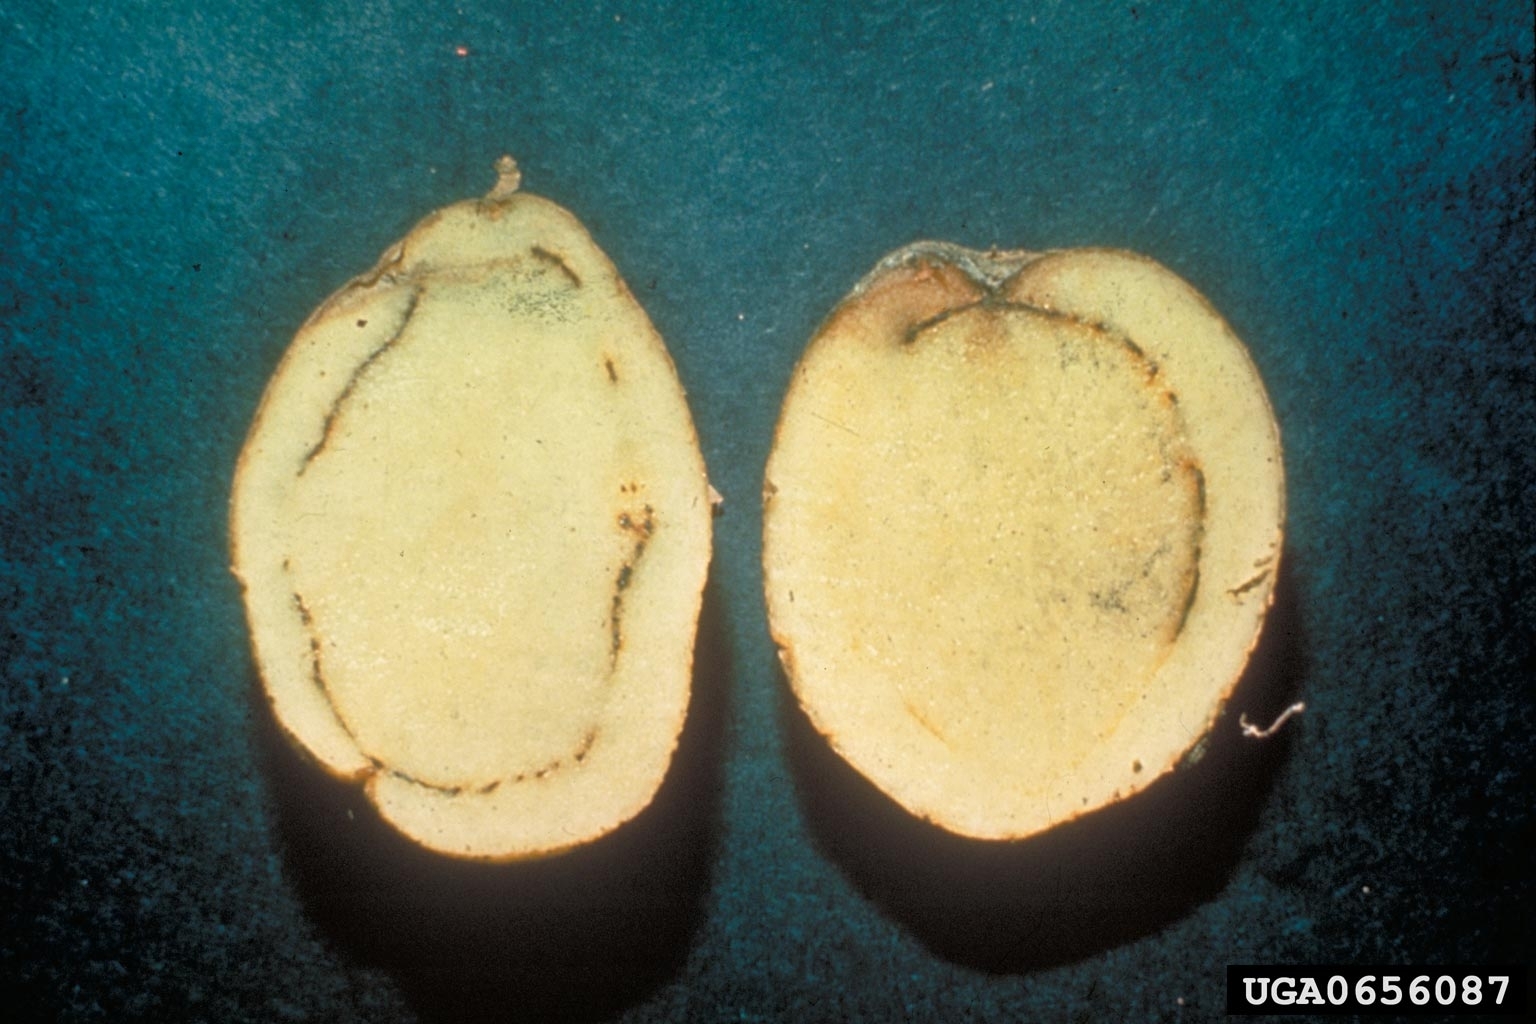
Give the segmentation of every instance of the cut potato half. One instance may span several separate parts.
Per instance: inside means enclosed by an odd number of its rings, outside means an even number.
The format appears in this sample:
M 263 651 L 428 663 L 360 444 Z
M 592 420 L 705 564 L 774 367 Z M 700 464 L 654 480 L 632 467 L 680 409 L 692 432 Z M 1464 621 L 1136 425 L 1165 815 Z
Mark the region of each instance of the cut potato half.
M 1278 430 L 1259 376 L 1244 346 L 1207 302 L 1178 276 L 1150 260 L 1124 251 L 981 253 L 942 243 L 919 243 L 885 258 L 824 323 L 795 370 L 780 418 L 765 480 L 765 580 L 771 628 L 789 682 L 813 725 L 850 764 L 907 810 L 961 835 L 989 839 L 1023 838 L 1128 796 L 1182 762 L 1212 726 L 1245 666 L 1272 598 L 1281 546 L 1285 492 Z
M 513 859 L 559 851 L 610 832 L 648 805 L 667 771 L 688 708 L 695 634 L 710 551 L 710 490 L 684 393 L 664 343 L 608 259 L 571 214 L 547 200 L 518 191 L 517 166 L 507 159 L 492 193 L 431 214 L 373 268 L 328 299 L 302 326 L 268 387 L 238 463 L 231 508 L 233 570 L 242 583 L 256 661 L 277 720 L 329 773 L 362 782 L 385 819 L 427 848 L 468 858 Z

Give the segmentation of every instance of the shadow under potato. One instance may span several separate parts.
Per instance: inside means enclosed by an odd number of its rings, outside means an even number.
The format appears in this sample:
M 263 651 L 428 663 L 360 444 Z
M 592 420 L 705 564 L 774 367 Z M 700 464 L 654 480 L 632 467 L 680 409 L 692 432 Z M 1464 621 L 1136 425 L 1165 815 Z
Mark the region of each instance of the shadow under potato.
M 1133 797 L 1019 842 L 994 842 L 960 837 L 911 815 L 843 761 L 817 732 L 785 686 L 783 704 L 790 759 L 798 794 L 815 840 L 863 893 L 939 955 L 959 964 L 997 973 L 1025 971 L 1073 962 L 1158 930 L 1220 891 L 1227 883 L 1304 716 L 1262 742 L 1240 735 L 1239 714 L 1264 727 L 1289 703 L 1304 672 L 1304 649 L 1289 562 L 1278 577 L 1275 601 L 1254 654 L 1199 760 L 1165 776 Z
M 712 584 L 706 590 L 695 653 L 694 686 L 688 718 L 668 775 L 650 807 L 608 836 L 555 857 L 505 864 L 465 861 L 434 854 L 403 837 L 379 817 L 359 787 L 337 782 L 292 747 L 264 706 L 260 709 L 264 765 L 274 800 L 286 874 L 312 919 L 345 952 L 392 975 L 424 1019 L 446 1021 L 576 1021 L 602 1019 L 651 992 L 679 970 L 700 919 L 718 834 L 721 751 L 729 658 Z

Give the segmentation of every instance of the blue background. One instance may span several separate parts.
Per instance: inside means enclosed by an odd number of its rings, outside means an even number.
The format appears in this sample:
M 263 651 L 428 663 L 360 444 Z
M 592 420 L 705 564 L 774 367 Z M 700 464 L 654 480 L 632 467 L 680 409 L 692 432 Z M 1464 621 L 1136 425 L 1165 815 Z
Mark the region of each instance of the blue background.
M 1531 962 L 1536 418 L 1531 7 L 1525 4 L 732 3 L 87 3 L 0 0 L 0 976 L 14 1012 L 59 1020 L 355 1021 L 468 1019 L 478 1013 L 621 1020 L 1202 1020 L 1221 1013 L 1226 962 Z M 1300 697 L 1309 709 L 1270 742 L 1238 741 L 1232 720 L 1197 770 L 1110 814 L 1018 849 L 977 848 L 917 828 L 828 757 L 784 694 L 761 602 L 759 488 L 779 403 L 794 362 L 823 315 L 882 254 L 919 237 L 1007 247 L 1123 246 L 1154 256 L 1196 284 L 1249 343 L 1282 424 L 1290 500 L 1286 574 L 1264 649 L 1234 708 L 1262 719 Z M 619 267 L 668 342 L 689 393 L 714 483 L 726 496 L 701 643 L 698 701 L 676 772 L 655 812 L 608 846 L 559 862 L 500 870 L 435 864 L 390 841 L 353 795 L 325 786 L 277 742 L 256 692 L 236 585 L 226 569 L 226 503 L 234 462 L 265 381 L 306 313 L 434 207 L 485 191 L 500 153 L 517 155 L 528 187 L 574 210 Z

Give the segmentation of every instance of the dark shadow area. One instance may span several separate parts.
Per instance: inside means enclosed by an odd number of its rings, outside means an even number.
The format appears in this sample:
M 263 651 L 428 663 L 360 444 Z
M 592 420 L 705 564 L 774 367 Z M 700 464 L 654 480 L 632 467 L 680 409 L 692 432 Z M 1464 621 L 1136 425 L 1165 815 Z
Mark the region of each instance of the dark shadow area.
M 706 588 L 695 654 L 694 689 L 686 724 L 669 772 L 652 805 L 611 835 L 556 857 L 501 866 L 437 856 L 404 838 L 380 819 L 359 788 L 338 783 L 293 749 L 263 705 L 261 747 L 273 798 L 286 876 L 322 933 L 348 954 L 385 970 L 398 981 L 414 1008 L 429 1022 L 601 1020 L 644 997 L 679 971 L 700 920 L 718 840 L 724 725 L 731 657 L 713 582 Z
M 1288 562 L 1278 578 L 1275 601 L 1254 656 L 1199 760 L 1163 777 L 1134 797 L 1020 842 L 998 843 L 962 838 L 911 815 L 843 761 L 816 731 L 785 685 L 783 701 L 788 751 L 798 795 L 816 841 L 861 892 L 943 958 L 993 973 L 1013 973 L 1075 962 L 1160 929 L 1219 892 L 1227 883 L 1293 742 L 1294 724 L 1261 741 L 1241 736 L 1239 715 L 1266 726 L 1291 701 L 1306 668 L 1306 646 L 1296 608 L 1296 590 Z

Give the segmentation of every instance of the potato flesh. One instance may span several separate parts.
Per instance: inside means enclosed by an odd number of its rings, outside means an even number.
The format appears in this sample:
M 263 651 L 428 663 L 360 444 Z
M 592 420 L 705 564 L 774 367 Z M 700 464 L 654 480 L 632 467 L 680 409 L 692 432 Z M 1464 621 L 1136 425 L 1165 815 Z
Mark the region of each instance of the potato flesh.
M 784 578 L 808 614 L 828 621 L 809 623 L 796 646 L 796 661 L 871 692 L 837 697 L 876 706 L 887 701 L 943 743 L 1024 777 L 1063 767 L 1060 751 L 1086 749 L 1111 731 L 1176 637 L 1194 576 L 1199 534 L 1197 471 L 1183 445 L 1176 409 L 1148 379 L 1145 361 L 1104 332 L 1022 309 L 975 308 L 930 327 L 895 353 L 854 345 L 808 368 L 818 387 L 801 395 L 804 437 L 787 433 L 775 476 L 799 482 L 796 513 L 818 523 L 794 531 L 804 565 L 824 567 Z M 1053 743 L 1019 742 L 1046 735 Z
M 334 422 L 325 448 L 309 461 L 282 511 L 295 524 L 290 561 L 293 585 L 322 636 L 325 684 L 339 716 L 369 755 L 424 784 L 478 788 L 573 758 L 600 715 L 603 695 L 616 668 L 614 601 L 620 572 L 636 572 L 636 550 L 655 528 L 655 511 L 638 483 L 662 476 L 649 464 L 659 453 L 638 451 L 647 438 L 645 410 L 633 385 L 620 389 L 605 375 L 602 332 L 497 316 L 506 288 L 499 279 L 486 283 L 441 283 L 424 290 L 407 325 L 352 389 Z M 411 596 L 380 602 L 380 594 Z
M 768 468 L 764 558 L 771 623 L 792 685 L 813 722 L 852 764 L 911 811 L 968 836 L 1006 838 L 1026 835 L 1130 793 L 1174 764 L 1211 723 L 1246 658 L 1271 592 L 1283 501 L 1277 437 L 1261 386 L 1240 344 L 1194 292 L 1163 269 L 1127 254 L 1054 253 L 988 281 L 956 269 L 978 254 L 930 245 L 890 260 L 827 322 L 797 368 Z M 1214 523 L 1208 501 L 1212 473 L 1220 490 Z
M 709 545 L 707 483 L 683 395 L 665 348 L 611 266 L 567 213 L 535 197 L 520 195 L 499 203 L 463 203 L 428 219 L 378 271 L 341 292 L 307 323 L 272 384 L 242 459 L 232 514 L 236 570 L 245 583 L 256 652 L 278 718 L 321 762 L 341 774 L 365 776 L 385 816 L 427 846 L 472 856 L 515 857 L 562 848 L 613 828 L 645 806 L 664 774 L 687 706 L 693 639 Z

